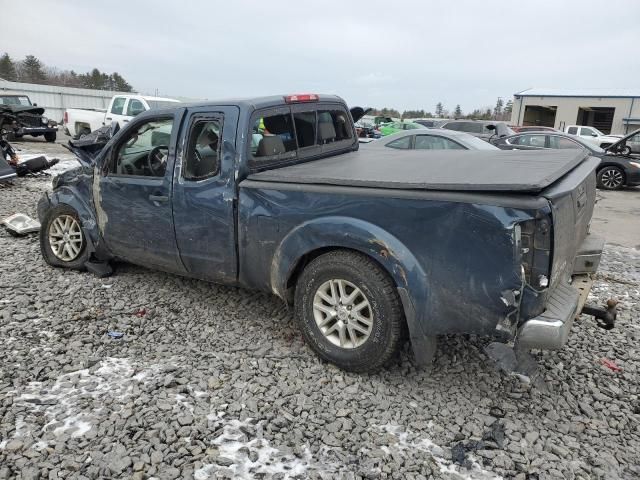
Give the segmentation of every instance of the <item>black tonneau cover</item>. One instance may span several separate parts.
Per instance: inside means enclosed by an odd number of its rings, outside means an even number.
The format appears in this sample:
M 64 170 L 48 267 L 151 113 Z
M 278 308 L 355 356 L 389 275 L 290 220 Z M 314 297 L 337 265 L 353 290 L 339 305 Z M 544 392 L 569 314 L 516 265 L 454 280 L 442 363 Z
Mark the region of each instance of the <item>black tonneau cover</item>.
M 582 162 L 589 155 L 585 150 L 513 151 L 398 151 L 390 148 L 381 150 L 362 150 L 338 156 L 251 174 L 248 178 L 256 181 L 372 187 L 379 188 L 471 191 L 539 192 L 555 182 Z

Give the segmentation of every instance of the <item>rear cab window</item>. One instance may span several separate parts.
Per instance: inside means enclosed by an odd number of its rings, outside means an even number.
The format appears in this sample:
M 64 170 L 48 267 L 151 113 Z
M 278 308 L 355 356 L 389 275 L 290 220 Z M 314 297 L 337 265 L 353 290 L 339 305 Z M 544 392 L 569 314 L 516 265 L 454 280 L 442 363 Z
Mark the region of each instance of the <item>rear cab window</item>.
M 347 149 L 357 142 L 348 111 L 341 104 L 319 103 L 301 103 L 294 105 L 258 110 L 253 114 L 250 123 L 250 132 L 249 163 L 252 170 L 259 170 L 264 168 L 295 163 L 311 159 L 335 151 Z

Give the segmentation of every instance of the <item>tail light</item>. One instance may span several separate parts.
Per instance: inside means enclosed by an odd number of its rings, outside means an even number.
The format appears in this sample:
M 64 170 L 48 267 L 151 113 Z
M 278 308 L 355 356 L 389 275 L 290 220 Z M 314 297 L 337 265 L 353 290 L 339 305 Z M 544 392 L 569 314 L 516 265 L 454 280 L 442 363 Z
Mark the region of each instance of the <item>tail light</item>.
M 548 288 L 551 262 L 551 245 L 552 225 L 549 216 L 544 215 L 540 218 L 523 222 L 516 226 L 517 230 L 516 236 L 520 239 L 519 243 L 522 265 L 526 282 L 535 289 Z
M 294 95 L 289 95 L 284 97 L 285 103 L 296 103 L 315 102 L 319 101 L 319 96 L 316 94 L 296 94 Z
M 68 123 L 68 112 L 65 111 L 63 117 L 63 123 L 66 124 Z

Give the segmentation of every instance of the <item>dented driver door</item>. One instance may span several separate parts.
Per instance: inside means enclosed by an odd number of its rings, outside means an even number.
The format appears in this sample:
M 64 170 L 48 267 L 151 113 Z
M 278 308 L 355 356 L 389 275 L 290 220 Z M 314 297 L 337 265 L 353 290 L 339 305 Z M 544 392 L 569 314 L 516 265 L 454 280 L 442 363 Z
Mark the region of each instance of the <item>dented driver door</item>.
M 175 237 L 171 206 L 173 169 L 178 126 L 183 112 L 179 110 L 173 112 L 138 118 L 125 130 L 121 132 L 112 148 L 106 152 L 101 165 L 94 178 L 94 199 L 99 229 L 105 244 L 114 256 L 136 264 L 181 273 L 185 271 L 179 256 Z

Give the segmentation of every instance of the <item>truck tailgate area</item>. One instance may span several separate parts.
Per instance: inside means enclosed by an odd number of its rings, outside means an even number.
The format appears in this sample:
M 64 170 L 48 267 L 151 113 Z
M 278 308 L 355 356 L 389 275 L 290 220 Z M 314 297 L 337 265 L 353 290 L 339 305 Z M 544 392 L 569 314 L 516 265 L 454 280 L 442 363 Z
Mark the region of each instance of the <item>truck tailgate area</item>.
M 588 157 L 585 150 L 524 151 L 471 151 L 461 150 L 439 151 L 398 151 L 391 148 L 382 151 L 364 148 L 356 152 L 251 174 L 249 180 L 288 183 L 317 184 L 397 189 L 421 190 L 479 191 L 537 193 L 551 185 L 582 163 Z

